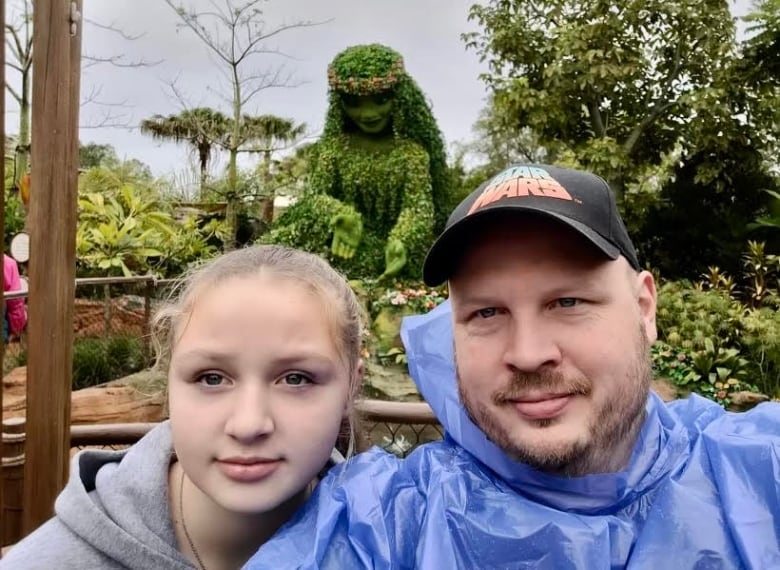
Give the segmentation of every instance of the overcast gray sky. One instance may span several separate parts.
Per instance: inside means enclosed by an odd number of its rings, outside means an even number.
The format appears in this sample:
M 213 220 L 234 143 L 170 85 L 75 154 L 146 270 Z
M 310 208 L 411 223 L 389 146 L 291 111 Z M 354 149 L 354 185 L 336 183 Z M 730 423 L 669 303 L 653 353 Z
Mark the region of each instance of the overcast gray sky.
M 251 103 L 246 112 L 275 114 L 307 123 L 313 132 L 320 132 L 324 118 L 327 92 L 326 67 L 334 55 L 349 45 L 378 42 L 391 46 L 404 56 L 407 68 L 433 103 L 436 116 L 448 142 L 468 137 L 471 125 L 483 103 L 485 92 L 483 84 L 477 78 L 482 69 L 474 52 L 467 52 L 459 34 L 469 29 L 467 13 L 471 0 L 402 0 L 393 2 L 373 0 L 271 0 L 264 5 L 268 21 L 275 24 L 303 19 L 332 21 L 313 28 L 294 30 L 281 34 L 273 44 L 296 59 L 286 61 L 277 57 L 257 58 L 258 68 L 285 64 L 303 84 L 293 89 L 273 89 L 262 92 Z M 114 35 L 87 28 L 83 49 L 85 53 L 125 54 L 163 62 L 151 68 L 118 69 L 103 65 L 86 69 L 82 89 L 85 94 L 95 85 L 101 86 L 100 99 L 104 101 L 125 101 L 132 107 L 125 110 L 134 124 L 153 113 L 167 114 L 178 112 L 182 106 L 170 93 L 167 84 L 173 77 L 191 105 L 211 105 L 228 112 L 229 108 L 214 91 L 225 93 L 226 84 L 222 82 L 213 59 L 189 30 L 176 31 L 177 17 L 162 0 L 84 0 L 86 17 L 102 23 L 114 22 L 129 33 L 145 33 L 143 37 L 132 42 L 123 41 Z M 180 169 L 190 159 L 184 147 L 159 143 L 135 131 L 112 129 L 81 129 L 81 140 L 114 144 L 120 155 L 145 161 L 159 175 Z M 82 124 L 95 124 L 105 110 L 95 104 L 82 107 Z M 189 5 L 196 8 L 209 5 L 209 0 L 190 0 Z
M 314 28 L 295 30 L 280 35 L 274 45 L 295 58 L 284 63 L 304 84 L 296 88 L 266 90 L 255 98 L 246 112 L 258 114 L 269 113 L 307 123 L 315 134 L 322 128 L 327 92 L 326 67 L 335 54 L 351 44 L 378 42 L 391 46 L 404 56 L 407 69 L 433 103 L 434 112 L 448 144 L 469 138 L 471 126 L 484 103 L 486 91 L 478 76 L 484 69 L 473 50 L 467 51 L 459 35 L 475 27 L 466 20 L 471 0 L 271 0 L 264 4 L 268 22 L 275 24 L 303 19 L 332 21 Z M 163 60 L 156 67 L 126 69 L 103 65 L 83 69 L 82 95 L 99 88 L 99 101 L 124 103 L 126 107 L 105 108 L 91 103 L 81 107 L 81 125 L 98 124 L 105 112 L 122 114 L 124 120 L 136 126 L 140 120 L 155 114 L 179 113 L 183 106 L 171 94 L 167 85 L 175 77 L 190 106 L 209 105 L 226 112 L 229 108 L 216 94 L 226 92 L 212 57 L 189 30 L 176 31 L 177 17 L 162 0 L 84 0 L 85 17 L 103 24 L 114 24 L 130 34 L 144 34 L 136 41 L 125 41 L 116 35 L 87 26 L 83 42 L 83 53 L 107 56 L 125 55 L 127 59 Z M 156 176 L 183 171 L 191 161 L 186 147 L 156 142 L 134 129 L 108 128 L 82 128 L 80 140 L 112 144 L 122 158 L 137 158 L 150 165 Z M 14 132 L 18 118 L 9 99 L 8 132 Z M 257 59 L 258 69 L 283 63 L 282 59 L 270 57 L 267 62 Z M 750 0 L 731 2 L 737 15 L 745 12 Z M 209 6 L 211 0 L 188 0 L 187 4 L 195 8 Z

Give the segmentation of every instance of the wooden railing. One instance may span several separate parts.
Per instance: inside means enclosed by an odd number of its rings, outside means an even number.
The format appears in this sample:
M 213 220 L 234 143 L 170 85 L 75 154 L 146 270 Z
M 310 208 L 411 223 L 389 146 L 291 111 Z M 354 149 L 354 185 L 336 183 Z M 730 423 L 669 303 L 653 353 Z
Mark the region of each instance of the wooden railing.
M 369 443 L 383 446 L 403 456 L 420 443 L 440 438 L 443 431 L 427 402 L 407 403 L 372 400 L 364 400 L 357 403 L 356 407 L 365 429 L 369 431 Z M 23 536 L 22 521 L 24 511 L 23 496 L 23 477 L 25 462 L 24 452 L 25 440 L 24 418 L 14 418 L 3 421 L 3 449 L 2 468 L 3 506 L 1 514 L 4 522 L 2 540 L 2 546 L 16 543 Z M 70 428 L 70 448 L 129 446 L 134 444 L 154 427 L 157 423 L 118 423 L 113 424 L 75 425 Z

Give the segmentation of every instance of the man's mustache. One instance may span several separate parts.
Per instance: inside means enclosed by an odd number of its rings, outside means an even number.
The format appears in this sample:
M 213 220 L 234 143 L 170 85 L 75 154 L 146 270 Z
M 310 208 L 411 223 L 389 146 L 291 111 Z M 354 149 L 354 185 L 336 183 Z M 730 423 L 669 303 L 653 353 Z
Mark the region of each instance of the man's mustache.
M 592 390 L 592 383 L 585 376 L 567 377 L 559 371 L 545 370 L 537 372 L 516 372 L 505 388 L 494 392 L 492 399 L 494 404 L 499 405 L 518 400 L 532 390 L 542 391 L 545 393 L 567 395 L 589 395 Z

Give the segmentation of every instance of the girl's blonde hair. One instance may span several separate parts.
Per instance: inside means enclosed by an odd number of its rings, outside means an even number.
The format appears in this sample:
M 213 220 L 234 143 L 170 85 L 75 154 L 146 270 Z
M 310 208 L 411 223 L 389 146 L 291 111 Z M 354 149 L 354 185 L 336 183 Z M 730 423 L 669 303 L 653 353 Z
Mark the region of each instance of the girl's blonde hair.
M 198 298 L 203 292 L 231 279 L 265 274 L 298 282 L 320 298 L 322 302 L 322 310 L 329 318 L 332 325 L 337 348 L 342 354 L 349 376 L 350 404 L 354 402 L 360 390 L 362 379 L 359 368 L 364 318 L 362 307 L 346 279 L 321 258 L 313 254 L 280 245 L 256 245 L 224 254 L 199 265 L 180 278 L 174 286 L 167 302 L 156 311 L 151 323 L 151 338 L 156 358 L 156 366 L 167 373 L 170 363 L 171 355 Z M 348 456 L 354 449 L 354 440 L 357 427 L 354 406 L 350 405 L 350 412 L 346 420 L 345 428 L 349 429 Z

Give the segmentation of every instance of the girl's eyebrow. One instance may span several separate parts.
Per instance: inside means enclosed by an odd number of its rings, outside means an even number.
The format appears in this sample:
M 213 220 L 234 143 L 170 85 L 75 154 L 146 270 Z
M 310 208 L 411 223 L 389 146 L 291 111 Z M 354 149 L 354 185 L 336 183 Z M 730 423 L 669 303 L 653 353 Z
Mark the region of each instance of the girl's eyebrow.
M 333 359 L 322 353 L 315 351 L 301 351 L 288 354 L 274 358 L 274 363 L 283 366 L 291 366 L 303 363 L 308 365 L 321 366 L 329 366 L 333 364 Z M 235 352 L 228 350 L 221 350 L 210 347 L 194 347 L 176 354 L 176 359 L 191 359 L 197 361 L 202 361 L 215 362 L 226 361 L 236 356 Z
M 322 366 L 330 366 L 333 364 L 333 360 L 327 356 L 316 352 L 303 352 L 296 354 L 288 355 L 275 359 L 275 362 L 282 365 L 287 365 L 291 366 L 297 364 L 304 363 L 309 365 Z

